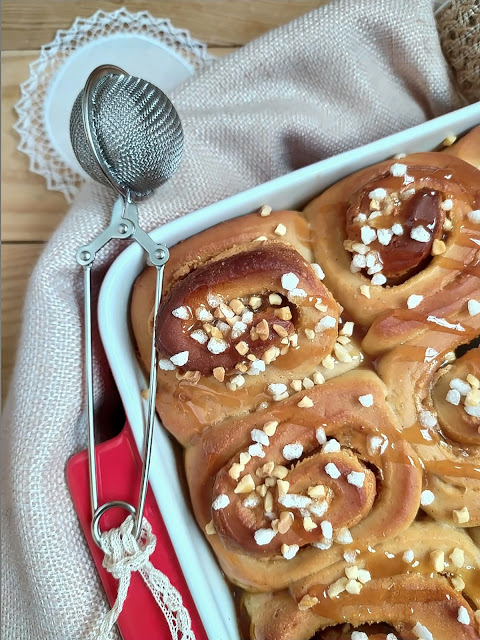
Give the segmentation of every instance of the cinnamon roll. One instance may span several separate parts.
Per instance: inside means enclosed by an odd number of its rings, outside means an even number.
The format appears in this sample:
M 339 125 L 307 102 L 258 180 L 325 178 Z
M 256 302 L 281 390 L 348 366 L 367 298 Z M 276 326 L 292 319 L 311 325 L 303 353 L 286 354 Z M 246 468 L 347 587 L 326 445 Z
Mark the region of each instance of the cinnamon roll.
M 430 152 L 409 155 L 397 160 L 388 160 L 353 174 L 331 187 L 307 206 L 304 213 L 312 225 L 314 253 L 321 261 L 326 277 L 325 282 L 335 297 L 355 320 L 368 327 L 378 318 L 414 308 L 421 299 L 426 306 L 437 304 L 442 291 L 448 288 L 455 299 L 455 290 L 470 276 L 477 278 L 479 274 L 480 202 L 480 170 L 452 154 Z
M 480 347 L 472 348 L 461 355 L 470 333 L 446 326 L 436 325 L 437 330 L 419 333 L 412 339 L 393 349 L 377 361 L 378 372 L 388 388 L 388 398 L 401 422 L 404 440 L 412 444 L 420 458 L 425 471 L 425 482 L 421 507 L 435 519 L 456 524 L 461 527 L 471 527 L 480 525 Z M 480 336 L 480 315 L 469 316 L 470 329 Z
M 454 142 L 451 146 L 444 148 L 444 153 L 458 157 L 472 165 L 478 169 L 480 169 L 480 126 L 479 125 L 462 137 Z
M 303 212 L 262 210 L 205 230 L 172 248 L 166 271 L 155 339 L 159 367 L 156 406 L 164 425 L 185 448 L 185 472 L 194 514 L 230 583 L 246 590 L 243 600 L 250 619 L 250 640 L 480 640 L 480 261 L 480 127 L 445 150 L 399 157 L 362 170 L 339 182 L 309 204 Z M 156 270 L 152 268 L 139 275 L 132 294 L 131 321 L 140 360 L 149 370 Z
M 272 402 L 280 401 L 301 388 L 309 388 L 358 365 L 363 357 L 353 336 L 353 323 L 340 319 L 340 307 L 322 281 L 323 271 L 312 260 L 307 222 L 297 213 L 284 211 L 263 216 L 258 213 L 224 223 L 191 238 L 174 249 L 165 277 L 164 296 L 160 307 L 156 346 L 159 357 L 157 408 L 164 424 L 182 444 L 187 444 L 193 435 L 232 416 L 240 416 Z M 149 366 L 155 279 L 154 268 L 142 273 L 134 286 L 131 319 L 141 359 L 145 367 Z
M 186 475 L 196 519 L 204 530 L 226 574 L 233 582 L 249 589 L 268 591 L 285 588 L 292 582 L 332 564 L 354 549 L 362 549 L 406 528 L 415 518 L 419 507 L 422 474 L 412 447 L 402 440 L 394 414 L 385 402 L 385 387 L 373 372 L 354 370 L 307 391 L 300 392 L 266 409 L 243 418 L 232 418 L 194 439 L 185 456 Z
M 272 594 L 246 594 L 244 604 L 251 618 L 251 640 L 398 640 L 423 639 L 446 640 L 478 640 L 480 633 L 480 552 L 469 536 L 455 528 L 430 522 L 415 522 L 404 532 L 357 555 L 354 561 L 340 561 L 291 585 L 289 589 Z

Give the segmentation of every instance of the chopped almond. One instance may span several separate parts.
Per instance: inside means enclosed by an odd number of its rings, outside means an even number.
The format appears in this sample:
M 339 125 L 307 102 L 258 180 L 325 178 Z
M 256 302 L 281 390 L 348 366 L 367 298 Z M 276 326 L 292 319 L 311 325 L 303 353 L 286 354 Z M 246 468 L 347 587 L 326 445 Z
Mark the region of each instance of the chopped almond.
M 200 379 L 201 376 L 200 371 L 187 371 L 184 376 L 184 379 L 192 383 L 193 384 L 197 384 Z
M 241 479 L 237 486 L 234 490 L 234 493 L 249 493 L 255 489 L 255 484 L 253 479 L 251 475 L 247 474 Z
M 269 326 L 267 321 L 268 320 L 264 319 L 257 324 L 255 328 L 260 339 L 264 341 L 268 339 L 270 332 Z
M 361 285 L 360 287 L 360 291 L 361 295 L 365 296 L 366 298 L 370 299 L 371 295 L 370 294 L 370 287 L 367 285 Z
M 293 515 L 289 512 L 284 511 L 280 513 L 278 527 L 278 532 L 281 534 L 285 534 L 289 530 L 293 523 Z
M 267 490 L 267 488 L 265 484 L 263 484 L 256 487 L 257 494 L 258 493 L 261 497 L 265 497 Z
M 216 327 L 212 326 L 211 332 L 211 336 L 215 338 L 219 338 L 219 339 L 223 340 L 223 333 Z
M 287 494 L 290 484 L 289 482 L 284 480 L 278 479 L 277 482 L 278 497 L 280 498 Z
M 272 436 L 275 434 L 278 423 L 277 421 L 269 421 L 264 425 L 263 430 L 268 436 Z
M 346 586 L 348 582 L 348 578 L 341 578 L 331 584 L 327 591 L 327 595 L 332 599 L 339 596 L 339 595 L 346 590 Z
M 303 408 L 310 408 L 314 406 L 314 402 L 307 396 L 304 396 L 297 404 L 298 407 Z
M 480 387 L 480 381 L 477 377 L 472 374 L 468 374 L 466 377 L 467 382 L 475 389 L 479 389 Z
M 222 367 L 215 367 L 213 370 L 213 375 L 216 380 L 220 382 L 223 382 L 225 378 L 225 369 Z
M 325 497 L 326 493 L 326 489 L 324 485 L 316 485 L 308 488 L 307 492 L 310 497 L 314 499 Z
M 343 362 L 347 363 L 352 362 L 352 358 L 351 356 L 345 348 L 345 347 L 337 342 L 336 342 L 334 346 L 334 350 L 336 358 L 341 362 Z
M 278 348 L 274 346 L 271 346 L 270 348 L 266 350 L 262 356 L 262 360 L 266 363 L 264 364 L 269 364 L 275 360 L 278 356 L 280 352 Z
M 251 455 L 247 452 L 241 452 L 240 455 L 240 464 L 245 465 L 251 460 Z
M 463 507 L 462 509 L 457 510 L 453 510 L 453 519 L 457 525 L 468 523 L 470 519 L 470 515 L 467 507 Z
M 205 527 L 205 531 L 207 535 L 212 535 L 216 533 L 215 528 L 213 522 L 213 520 L 211 520 Z
M 282 298 L 279 294 L 275 293 L 273 293 L 269 295 L 269 303 L 273 305 L 280 306 L 282 303 Z
M 265 512 L 270 513 L 272 512 L 273 508 L 273 496 L 271 492 L 267 490 L 264 500 L 264 508 Z
M 322 364 L 326 369 L 330 370 L 334 368 L 335 362 L 333 357 L 330 353 L 322 360 Z
M 429 555 L 432 560 L 434 568 L 436 572 L 441 573 L 445 568 L 445 556 L 444 552 L 440 550 L 436 550 Z
M 433 256 L 441 255 L 441 254 L 445 253 L 446 249 L 446 245 L 444 241 L 438 239 L 434 239 L 431 252 Z
M 455 590 L 460 592 L 464 590 L 466 585 L 465 584 L 464 580 L 458 575 L 454 575 L 451 579 L 452 584 Z
M 282 343 L 287 344 L 288 344 L 288 331 L 281 325 L 277 324 L 273 324 L 273 328 L 274 330 L 277 334 L 278 335 L 283 338 L 287 338 L 287 340 L 285 343 L 282 339 Z
M 289 307 L 287 306 L 288 307 L 283 307 L 279 309 L 275 309 L 274 314 L 278 317 L 283 320 L 290 320 L 292 317 L 291 311 Z
M 457 138 L 455 135 L 449 135 L 443 140 L 442 145 L 448 147 L 452 145 L 453 145 Z
M 300 611 L 307 610 L 315 606 L 319 602 L 318 598 L 314 597 L 311 596 L 307 594 L 298 602 L 298 608 Z
M 275 469 L 272 471 L 272 476 L 282 480 L 288 475 L 288 470 L 285 466 L 281 465 L 277 465 L 273 468 Z
M 303 526 L 306 531 L 309 532 L 317 528 L 318 525 L 314 522 L 310 516 L 308 516 L 303 518 Z
M 235 345 L 235 348 L 240 355 L 244 355 L 249 351 L 249 347 L 247 343 L 243 341 L 241 341 Z
M 259 213 L 261 217 L 266 217 L 270 215 L 272 211 L 272 207 L 268 205 L 264 205 L 260 208 Z
M 240 300 L 236 299 L 232 299 L 229 303 L 230 308 L 231 308 L 236 315 L 241 315 L 245 308 L 245 305 Z
M 244 470 L 244 465 L 236 463 L 233 463 L 229 471 L 229 475 L 232 479 L 237 480 L 238 480 L 241 474 Z

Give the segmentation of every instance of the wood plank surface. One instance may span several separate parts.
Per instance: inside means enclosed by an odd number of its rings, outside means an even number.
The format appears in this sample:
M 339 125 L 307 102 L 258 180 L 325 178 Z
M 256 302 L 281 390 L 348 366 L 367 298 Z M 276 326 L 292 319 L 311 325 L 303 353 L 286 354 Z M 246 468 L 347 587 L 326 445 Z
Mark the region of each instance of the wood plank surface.
M 43 248 L 43 243 L 2 244 L 1 264 L 2 276 L 2 320 L 1 324 L 2 332 L 1 342 L 2 348 L 2 406 L 5 399 L 15 359 L 16 350 L 21 328 L 23 303 L 28 280 L 33 270 L 35 264 Z
M 77 16 L 90 17 L 99 9 L 99 0 L 5 0 L 2 4 L 2 161 L 2 191 L 1 195 L 2 219 L 2 405 L 8 386 L 21 324 L 22 307 L 28 279 L 45 242 L 57 227 L 68 209 L 68 204 L 61 193 L 47 190 L 44 178 L 29 171 L 29 158 L 17 150 L 19 139 L 12 127 L 17 118 L 14 106 L 20 96 L 19 85 L 29 77 L 29 64 L 38 58 L 41 46 L 52 41 L 58 29 L 68 29 Z M 326 4 L 330 0 L 126 0 L 107 0 L 101 3 L 102 10 L 109 12 L 125 6 L 130 11 L 148 10 L 156 17 L 168 17 L 176 27 L 190 30 L 192 37 L 205 41 L 213 55 L 224 55 L 269 30 L 285 23 L 319 6 Z
M 155 17 L 168 17 L 176 27 L 190 30 L 193 37 L 197 38 L 211 45 L 224 46 L 242 45 L 269 30 L 283 24 L 308 11 L 324 4 L 329 0 L 140 0 L 128 0 L 124 2 L 105 0 L 99 4 L 98 0 L 51 0 L 47 2 L 36 0 L 5 0 L 2 4 L 3 39 L 2 46 L 3 50 L 36 49 L 54 39 L 57 29 L 68 29 L 77 16 L 88 17 L 92 15 L 101 7 L 104 12 L 114 11 L 124 6 L 130 11 L 149 10 Z

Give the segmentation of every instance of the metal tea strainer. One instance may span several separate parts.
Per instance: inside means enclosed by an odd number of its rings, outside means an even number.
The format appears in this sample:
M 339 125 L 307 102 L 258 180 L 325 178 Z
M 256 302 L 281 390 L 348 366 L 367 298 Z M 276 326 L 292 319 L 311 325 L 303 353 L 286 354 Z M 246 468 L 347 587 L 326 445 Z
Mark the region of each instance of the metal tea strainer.
M 121 195 L 114 205 L 109 226 L 89 244 L 81 247 L 75 258 L 84 269 L 85 366 L 86 370 L 89 477 L 93 540 L 100 546 L 100 518 L 110 508 L 123 507 L 135 518 L 134 534 L 136 538 L 140 534 L 146 495 L 153 437 L 157 371 L 157 361 L 154 341 L 156 317 L 161 296 L 164 266 L 170 256 L 164 244 L 156 244 L 138 224 L 137 202 L 149 196 L 172 176 L 179 164 L 183 149 L 183 131 L 177 112 L 167 96 L 157 87 L 146 81 L 129 75 L 118 67 L 106 65 L 93 70 L 84 88 L 75 101 L 70 118 L 70 136 L 74 152 L 82 168 L 96 181 L 114 188 Z M 132 238 L 147 252 L 150 263 L 156 267 L 156 283 L 147 422 L 143 455 L 143 466 L 137 507 L 119 499 L 99 506 L 98 501 L 94 444 L 92 339 L 91 332 L 91 269 L 97 252 L 113 238 Z

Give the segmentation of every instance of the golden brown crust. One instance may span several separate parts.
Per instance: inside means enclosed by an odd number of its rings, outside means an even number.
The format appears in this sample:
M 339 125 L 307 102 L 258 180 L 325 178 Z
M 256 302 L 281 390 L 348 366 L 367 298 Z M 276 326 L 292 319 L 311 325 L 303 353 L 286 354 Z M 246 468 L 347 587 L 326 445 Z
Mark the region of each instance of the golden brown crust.
M 480 126 L 477 126 L 458 140 L 451 146 L 446 148 L 443 152 L 452 155 L 453 155 L 471 164 L 478 169 L 480 169 Z
M 420 457 L 425 470 L 425 489 L 433 492 L 434 500 L 429 504 L 423 505 L 423 509 L 438 520 L 453 523 L 464 528 L 480 525 L 480 444 L 479 419 L 467 413 L 465 403 L 467 397 L 458 395 L 458 405 L 451 404 L 447 399 L 452 380 L 461 380 L 469 387 L 466 376 L 480 377 L 480 348 L 473 349 L 461 358 L 451 360 L 450 355 L 469 339 L 436 324 L 437 330 L 433 332 L 424 332 L 392 350 L 378 360 L 377 366 L 379 374 L 388 388 L 388 399 L 399 418 L 403 429 L 403 437 L 412 444 Z M 480 314 L 469 318 L 470 323 L 475 329 L 476 334 L 480 333 Z M 455 512 L 465 508 L 468 510 L 468 518 L 462 522 L 457 521 Z
M 176 245 L 165 267 L 164 280 L 164 292 L 168 291 L 172 283 L 183 277 L 192 270 L 218 255 L 231 249 L 233 245 L 240 245 L 254 242 L 258 238 L 262 236 L 271 241 L 280 241 L 289 245 L 293 245 L 306 260 L 313 261 L 310 243 L 310 232 L 307 222 L 295 211 L 280 211 L 273 212 L 270 216 L 261 217 L 258 213 L 250 214 L 221 223 L 190 237 Z M 286 229 L 285 236 L 280 236 L 274 232 L 281 223 Z
M 341 532 L 353 537 L 355 547 L 381 539 L 407 527 L 418 511 L 421 486 L 421 470 L 416 466 L 413 450 L 399 439 L 395 418 L 384 401 L 385 389 L 376 375 L 366 371 L 355 371 L 344 375 L 245 418 L 226 421 L 214 429 L 205 430 L 186 452 L 185 465 L 193 507 L 199 525 L 203 528 L 212 520 L 217 533 L 208 537 L 226 573 L 232 581 L 250 589 L 267 591 L 286 587 L 290 583 L 339 559 L 346 549 Z M 277 465 L 288 469 L 281 481 L 290 482 L 289 493 L 308 496 L 307 487 L 321 485 L 326 489 L 325 495 L 305 507 L 283 506 L 279 485 L 275 480 L 270 490 L 273 499 L 272 516 L 264 517 L 263 499 L 253 506 L 243 506 L 243 500 L 254 495 L 253 486 L 247 494 L 234 492 L 244 476 L 251 476 L 259 492 L 265 481 L 257 472 L 272 462 L 272 479 Z M 252 439 L 270 421 L 279 423 L 263 450 L 263 458 L 253 457 L 245 464 L 237 480 L 230 476 L 232 466 L 239 463 L 241 453 L 251 451 Z M 258 530 L 269 529 L 282 512 L 290 510 L 295 514 L 291 527 L 284 533 L 280 531 L 266 543 L 256 538 Z M 298 545 L 300 549 L 294 558 L 286 560 L 279 554 L 283 544 Z M 319 444 L 317 431 L 319 424 L 337 446 L 330 448 Z M 285 448 L 293 445 L 301 447 L 302 462 L 298 463 L 299 455 L 289 461 Z M 219 496 L 228 496 L 227 507 L 216 510 L 212 505 Z M 302 519 L 307 512 L 311 515 L 315 528 L 307 532 Z M 332 526 L 333 542 L 325 537 L 324 520 Z M 307 409 L 297 405 L 306 396 L 314 403 Z M 328 464 L 335 465 L 340 477 L 328 476 Z M 361 486 L 350 484 L 352 471 L 359 475 Z M 359 399 L 371 397 L 372 405 L 364 407 Z M 322 543 L 326 549 L 311 547 L 311 543 Z M 398 486 L 404 487 L 401 496 L 397 495 Z M 314 506 L 321 511 L 317 517 Z M 352 527 L 348 534 L 343 529 Z
M 293 640 L 297 638 L 308 640 L 313 637 L 315 632 L 338 624 L 351 623 L 350 632 L 362 625 L 381 622 L 390 624 L 400 637 L 419 637 L 411 634 L 415 625 L 421 624 L 438 640 L 476 640 L 480 631 L 479 621 L 474 612 L 480 603 L 480 552 L 468 536 L 455 528 L 431 522 L 415 523 L 402 533 L 361 553 L 355 562 L 357 568 L 368 573 L 359 593 L 351 594 L 344 589 L 336 596 L 328 596 L 329 588 L 346 577 L 345 570 L 353 566 L 342 560 L 291 585 L 289 590 L 274 595 L 250 594 L 245 597 L 245 605 L 252 618 L 252 640 Z M 299 603 L 307 596 L 317 598 L 318 604 L 299 612 Z M 464 560 L 463 567 L 456 567 L 450 557 L 454 549 L 461 550 Z M 464 607 L 469 619 L 469 624 L 462 624 L 458 619 L 459 607 Z M 464 582 L 463 593 L 455 589 L 459 578 Z M 436 558 L 444 559 L 443 569 L 434 563 Z M 412 558 L 405 558 L 404 553 L 412 554 Z
M 461 277 L 465 270 L 465 265 L 475 264 L 478 254 L 478 245 L 470 241 L 470 231 L 476 234 L 480 226 L 469 221 L 468 213 L 480 207 L 480 173 L 472 166 L 452 155 L 432 152 L 414 154 L 401 159 L 401 165 L 407 167 L 407 176 L 411 176 L 411 181 L 401 187 L 404 177 L 394 177 L 389 173 L 392 166 L 392 159 L 360 171 L 342 180 L 307 205 L 304 212 L 312 227 L 314 254 L 321 262 L 326 275 L 325 282 L 335 297 L 354 319 L 367 327 L 379 316 L 398 309 L 407 309 L 407 299 L 412 295 L 418 295 L 428 298 L 434 296 Z M 445 235 L 445 249 L 443 253 L 433 256 L 428 264 L 416 274 L 397 284 L 372 285 L 372 277 L 367 277 L 362 270 L 351 272 L 352 254 L 345 249 L 347 213 L 352 202 L 356 207 L 379 188 L 401 194 L 412 188 L 440 193 L 443 199 L 453 202 L 449 215 L 453 226 Z M 403 224 L 401 236 L 392 235 L 385 252 L 396 251 L 392 244 L 399 238 L 409 236 L 411 226 Z M 360 287 L 368 287 L 369 298 L 365 297 Z M 411 244 L 421 246 L 422 242 L 409 238 Z M 406 205 L 400 197 L 399 210 Z M 426 236 L 432 241 L 433 235 L 427 230 Z M 391 217 L 392 228 L 396 218 L 394 213 Z M 379 218 L 383 229 L 385 216 Z M 474 273 L 478 275 L 478 267 L 473 266 Z M 379 241 L 375 239 L 366 249 Z M 378 224 L 374 219 L 372 225 Z
M 293 380 L 301 381 L 316 374 L 329 378 L 357 366 L 362 360 L 356 341 L 344 335 L 344 345 L 337 344 L 339 307 L 304 256 L 311 257 L 308 243 L 308 228 L 303 218 L 296 212 L 275 212 L 264 218 L 257 213 L 246 216 L 247 222 L 238 234 L 239 221 L 233 220 L 219 226 L 219 236 L 212 228 L 172 250 L 172 263 L 165 279 L 165 297 L 159 312 L 157 340 L 160 360 L 158 376 L 157 409 L 165 426 L 183 444 L 187 444 L 193 435 L 208 426 L 253 411 L 263 403 L 271 401 L 270 384 L 289 386 Z M 132 295 L 131 320 L 141 361 L 148 371 L 152 336 L 152 309 L 154 300 L 155 270 L 147 269 L 137 278 Z M 220 311 L 239 299 L 251 315 L 243 332 L 234 339 L 232 331 L 226 334 L 223 351 L 218 354 L 210 352 L 210 337 L 221 335 L 214 326 L 218 309 L 211 306 L 211 295 L 221 298 Z M 162 362 L 179 352 L 188 353 L 188 361 L 182 366 L 165 370 Z M 334 371 L 322 362 L 333 350 L 340 349 L 342 361 L 337 360 Z M 294 291 L 288 291 L 282 285 L 281 278 L 285 273 L 297 279 Z M 262 306 L 252 312 L 249 303 L 252 296 L 262 300 Z M 186 309 L 186 319 L 175 317 L 171 312 L 178 308 Z M 210 315 L 214 320 L 197 320 L 199 309 Z M 227 317 L 221 323 L 243 320 L 243 314 Z M 267 364 L 263 368 L 247 359 L 249 355 Z M 194 332 L 204 336 L 202 345 L 191 337 Z M 285 235 L 274 234 L 279 225 L 285 225 Z M 268 335 L 253 334 L 262 324 Z M 234 378 L 240 379 L 242 386 L 232 389 Z M 275 294 L 281 302 L 270 303 L 270 294 Z M 236 351 L 240 341 L 247 353 Z M 267 240 L 247 241 L 259 235 Z M 232 237 L 239 240 L 232 248 Z M 187 266 L 180 267 L 184 259 Z

